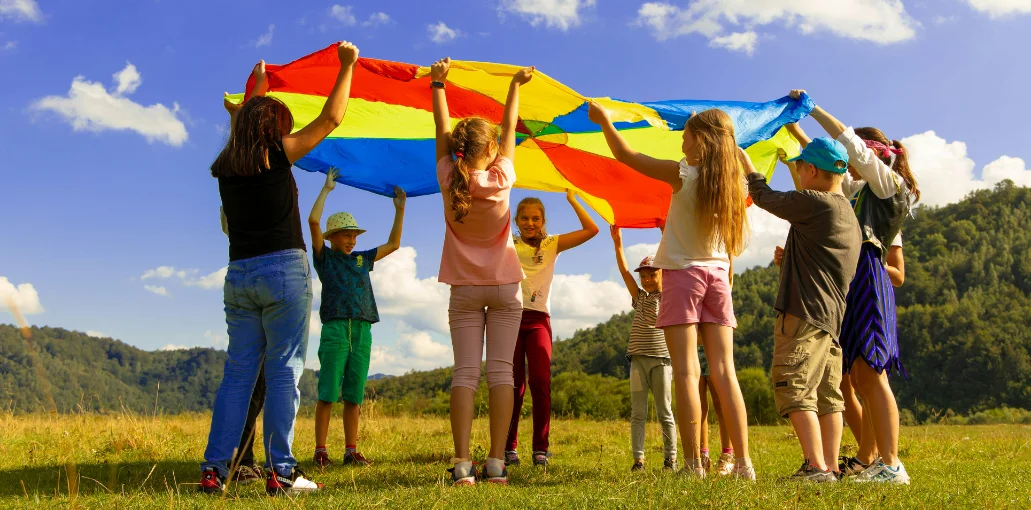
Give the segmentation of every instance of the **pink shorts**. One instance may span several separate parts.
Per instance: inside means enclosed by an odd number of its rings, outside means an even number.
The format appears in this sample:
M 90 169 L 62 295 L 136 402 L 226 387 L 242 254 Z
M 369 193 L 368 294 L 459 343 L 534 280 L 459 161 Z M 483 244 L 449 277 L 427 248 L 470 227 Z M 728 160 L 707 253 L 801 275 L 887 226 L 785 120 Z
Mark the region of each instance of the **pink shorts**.
M 662 295 L 655 327 L 660 328 L 671 326 L 710 323 L 736 328 L 737 324 L 734 314 L 729 276 L 726 269 L 716 267 L 694 266 L 683 270 L 662 270 Z

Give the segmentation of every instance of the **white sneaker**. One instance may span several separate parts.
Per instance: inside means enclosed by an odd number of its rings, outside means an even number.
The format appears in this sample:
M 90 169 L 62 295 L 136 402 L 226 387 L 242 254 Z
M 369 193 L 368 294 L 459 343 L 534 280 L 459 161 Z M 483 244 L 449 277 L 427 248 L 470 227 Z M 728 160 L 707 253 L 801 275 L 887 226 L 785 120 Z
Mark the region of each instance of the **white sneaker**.
M 734 458 L 732 454 L 726 453 L 720 455 L 720 457 L 717 462 L 716 473 L 720 476 L 727 476 L 733 473 L 734 467 Z
M 448 470 L 452 475 L 452 481 L 454 486 L 471 486 L 476 484 L 476 473 L 474 465 L 471 461 L 466 460 L 452 459 L 453 467 Z
M 317 483 L 308 479 L 300 469 L 295 467 L 289 476 L 281 475 L 272 470 L 267 473 L 267 478 L 266 491 L 270 496 L 274 496 L 286 493 L 290 494 L 311 492 L 322 488 L 323 484 Z
M 894 468 L 886 465 L 883 461 L 879 460 L 854 478 L 855 481 L 861 483 L 873 482 L 878 483 L 888 483 L 906 485 L 910 485 L 910 478 L 903 465 L 900 461 L 898 466 Z
M 752 466 L 735 466 L 732 473 L 734 477 L 743 480 L 755 482 L 756 480 L 756 474 Z

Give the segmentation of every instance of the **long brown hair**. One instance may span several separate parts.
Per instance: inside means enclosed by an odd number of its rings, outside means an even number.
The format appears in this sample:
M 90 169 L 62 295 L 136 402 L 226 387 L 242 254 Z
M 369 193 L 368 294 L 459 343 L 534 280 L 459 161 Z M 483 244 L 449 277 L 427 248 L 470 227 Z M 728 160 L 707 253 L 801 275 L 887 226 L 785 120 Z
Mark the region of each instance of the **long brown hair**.
M 536 235 L 526 243 L 536 248 L 539 250 L 541 242 L 547 237 L 546 226 L 546 221 L 545 206 L 539 198 L 535 197 L 526 197 L 519 202 L 515 214 L 517 221 L 522 209 L 527 206 L 537 207 L 541 210 L 542 224 Z
M 483 118 L 475 117 L 470 117 L 462 120 L 455 126 L 451 134 L 451 149 L 455 157 L 454 169 L 451 175 L 448 192 L 451 200 L 451 207 L 455 214 L 455 221 L 460 222 L 468 214 L 472 204 L 472 200 L 469 190 L 469 170 L 467 161 L 481 158 L 488 153 L 491 143 L 497 140 L 497 126 Z
M 919 202 L 921 194 L 918 188 L 917 182 L 912 172 L 908 163 L 908 150 L 897 140 L 889 140 L 879 129 L 872 127 L 861 127 L 854 130 L 861 139 L 875 141 L 895 148 L 901 150 L 901 154 L 896 154 L 895 161 L 891 169 L 902 177 L 910 193 L 914 198 L 913 203 Z M 882 154 L 877 155 L 886 165 L 890 164 L 890 157 L 886 157 Z
M 701 232 L 711 243 L 710 248 L 720 249 L 732 256 L 740 255 L 746 245 L 747 223 L 745 196 L 738 146 L 736 145 L 733 122 L 727 114 L 717 109 L 711 109 L 691 116 L 686 125 L 698 147 L 699 169 L 696 203 L 696 213 L 700 221 Z
M 237 114 L 234 127 L 223 149 L 211 166 L 212 177 L 252 176 L 270 169 L 269 156 L 269 148 L 276 147 L 282 150 L 282 137 L 290 133 L 293 127 L 293 116 L 284 103 L 274 98 L 261 96 L 249 98 Z

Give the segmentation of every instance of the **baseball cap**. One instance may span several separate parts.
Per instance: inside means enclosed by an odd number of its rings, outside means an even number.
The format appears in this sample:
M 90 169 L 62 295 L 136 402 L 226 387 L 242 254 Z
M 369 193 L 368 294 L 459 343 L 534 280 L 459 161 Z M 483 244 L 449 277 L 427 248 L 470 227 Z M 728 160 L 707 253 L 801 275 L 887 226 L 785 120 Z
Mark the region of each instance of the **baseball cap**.
M 812 164 L 822 170 L 837 174 L 843 174 L 847 171 L 848 165 L 848 154 L 844 146 L 839 142 L 826 137 L 819 137 L 811 141 L 803 150 L 799 156 L 788 160 L 789 162 L 801 160 Z
M 645 269 L 659 269 L 654 266 L 654 256 L 649 255 L 643 258 L 638 267 L 633 271 L 638 272 Z

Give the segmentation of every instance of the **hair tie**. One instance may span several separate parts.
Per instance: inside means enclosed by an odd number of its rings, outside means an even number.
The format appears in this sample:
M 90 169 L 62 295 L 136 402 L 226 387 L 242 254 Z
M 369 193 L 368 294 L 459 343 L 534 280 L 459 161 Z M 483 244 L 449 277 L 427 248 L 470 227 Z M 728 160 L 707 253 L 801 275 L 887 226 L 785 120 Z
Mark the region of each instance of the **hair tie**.
M 464 158 L 464 153 L 461 151 L 456 151 L 455 154 L 456 159 L 459 159 Z
M 904 150 L 889 146 L 874 140 L 865 140 L 864 138 L 865 145 L 876 152 L 882 157 L 887 157 L 891 159 L 892 155 L 904 154 Z

